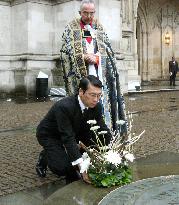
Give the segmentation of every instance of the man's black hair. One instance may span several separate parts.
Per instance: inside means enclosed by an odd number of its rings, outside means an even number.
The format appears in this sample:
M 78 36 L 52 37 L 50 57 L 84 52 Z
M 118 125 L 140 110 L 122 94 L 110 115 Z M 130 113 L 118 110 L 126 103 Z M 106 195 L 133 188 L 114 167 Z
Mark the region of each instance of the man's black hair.
M 81 88 L 84 92 L 85 93 L 88 88 L 89 84 L 90 84 L 96 87 L 101 88 L 103 87 L 102 82 L 96 77 L 92 75 L 88 75 L 87 77 L 83 77 L 80 81 L 79 85 L 79 89 Z

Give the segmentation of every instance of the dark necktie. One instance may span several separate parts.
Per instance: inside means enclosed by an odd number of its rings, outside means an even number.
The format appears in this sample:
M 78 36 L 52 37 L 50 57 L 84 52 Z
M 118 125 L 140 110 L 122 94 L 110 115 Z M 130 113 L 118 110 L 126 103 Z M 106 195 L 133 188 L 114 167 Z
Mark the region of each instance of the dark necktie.
M 85 117 L 87 114 L 88 109 L 86 107 L 83 111 L 83 116 Z

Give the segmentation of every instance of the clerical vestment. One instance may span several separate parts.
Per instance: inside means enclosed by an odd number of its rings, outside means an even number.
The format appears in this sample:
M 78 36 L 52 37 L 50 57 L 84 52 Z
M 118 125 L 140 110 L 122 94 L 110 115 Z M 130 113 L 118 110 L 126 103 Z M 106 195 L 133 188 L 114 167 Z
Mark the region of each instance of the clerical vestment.
M 124 101 L 123 96 L 121 92 L 119 81 L 119 77 L 115 62 L 115 57 L 107 36 L 101 24 L 95 19 L 91 22 L 90 29 L 82 27 L 81 23 L 81 19 L 75 19 L 67 25 L 63 34 L 62 38 L 61 59 L 64 77 L 64 80 L 67 94 L 70 95 L 78 93 L 78 87 L 80 79 L 85 76 L 95 72 L 94 70 L 96 67 L 97 71 L 96 74 L 103 83 L 103 95 L 102 99 L 103 109 L 103 113 L 105 121 L 109 128 L 116 130 L 118 129 L 118 125 L 116 123 L 117 120 L 126 120 Z M 90 65 L 84 62 L 84 54 L 88 53 L 91 45 L 94 53 L 99 55 L 99 61 L 98 65 Z M 123 126 L 123 131 L 126 132 L 127 130 L 127 123 Z M 90 36 L 83 33 L 89 30 Z M 91 41 L 88 41 L 88 38 L 91 38 Z

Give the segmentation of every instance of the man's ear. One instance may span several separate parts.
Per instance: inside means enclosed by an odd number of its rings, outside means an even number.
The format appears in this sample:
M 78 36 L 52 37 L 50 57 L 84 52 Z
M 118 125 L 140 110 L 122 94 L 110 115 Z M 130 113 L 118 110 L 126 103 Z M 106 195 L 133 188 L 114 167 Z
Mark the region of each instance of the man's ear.
M 79 11 L 79 15 L 81 15 L 81 11 Z
M 84 92 L 80 87 L 79 90 L 79 96 L 82 96 Z

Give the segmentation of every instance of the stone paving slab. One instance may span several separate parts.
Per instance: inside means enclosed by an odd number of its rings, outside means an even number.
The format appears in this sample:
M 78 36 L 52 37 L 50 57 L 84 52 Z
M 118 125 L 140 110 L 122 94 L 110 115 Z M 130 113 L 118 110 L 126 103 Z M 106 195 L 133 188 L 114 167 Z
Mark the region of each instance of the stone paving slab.
M 110 201 L 112 197 L 113 200 L 113 191 L 111 197 L 109 196 L 109 198 L 107 194 L 116 189 L 121 190 L 123 189 L 122 187 L 119 188 L 118 186 L 109 188 L 96 188 L 93 186 L 86 184 L 81 181 L 79 181 L 68 185 L 58 190 L 48 197 L 44 202 L 45 205 L 80 205 L 78 204 L 87 205 L 97 205 L 107 195 L 107 200 L 105 204 L 112 204 L 115 200 L 114 204 L 127 205 L 132 205 L 134 201 L 126 201 L 130 203 L 124 203 L 122 196 L 120 201 L 121 191 L 118 198 L 111 202 Z M 151 155 L 146 158 L 141 158 L 132 163 L 133 177 L 133 181 L 137 181 L 143 179 L 154 177 L 155 182 L 155 177 L 158 176 L 178 175 L 179 171 L 179 162 L 178 160 L 179 154 L 175 153 L 167 152 L 161 152 L 156 154 Z M 138 197 L 138 188 L 138 183 L 133 183 L 133 195 Z M 127 190 L 124 185 L 123 187 L 126 195 L 128 193 L 128 189 L 131 190 L 129 183 Z M 169 181 L 169 185 L 172 185 L 173 181 Z M 156 185 L 154 181 L 154 188 L 156 188 Z M 146 205 L 146 203 L 141 203 L 141 205 Z M 150 184 L 151 188 L 152 190 L 152 184 Z M 170 164 L 170 158 L 172 162 Z M 152 179 L 148 180 L 152 182 Z M 137 199 L 137 197 L 132 197 Z M 158 160 L 161 159 L 161 162 Z M 165 203 L 161 204 L 165 205 Z M 160 185 L 159 188 L 160 190 Z M 157 205 L 159 204 L 154 204 Z
M 14 194 L 10 194 L 0 197 L 0 205 L 44 205 L 45 200 L 52 194 L 57 190 L 65 186 L 65 180 L 61 181 L 57 181 L 52 183 L 42 185 L 42 186 L 38 188 L 34 188 L 21 191 L 17 192 Z
M 170 205 L 175 205 L 179 204 L 179 176 L 163 176 L 159 177 L 156 177 L 148 179 L 138 181 L 128 185 L 124 186 L 113 191 L 106 196 L 99 204 L 100 205 Z
M 118 187 L 106 188 L 96 188 L 93 186 L 85 183 L 81 181 L 77 181 L 62 188 L 58 190 L 48 198 L 44 201 L 44 205 L 97 205 L 100 200 L 107 194 L 112 190 L 113 190 Z

